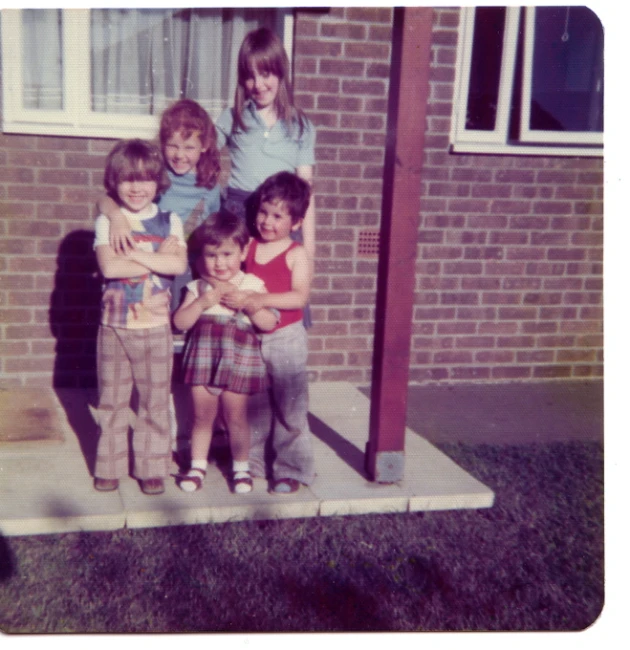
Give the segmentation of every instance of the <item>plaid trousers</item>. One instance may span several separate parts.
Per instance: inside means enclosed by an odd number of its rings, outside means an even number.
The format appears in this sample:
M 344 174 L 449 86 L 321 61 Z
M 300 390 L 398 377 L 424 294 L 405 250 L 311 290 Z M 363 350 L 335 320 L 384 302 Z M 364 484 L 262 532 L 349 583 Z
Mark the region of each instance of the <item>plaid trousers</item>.
M 132 473 L 136 479 L 165 478 L 170 470 L 171 452 L 171 439 L 169 413 L 173 351 L 172 335 L 170 325 L 136 330 L 100 325 L 97 338 L 97 375 L 98 379 L 100 436 L 98 441 L 95 471 L 95 476 L 107 479 L 119 478 L 129 471 L 129 446 L 128 442 L 130 398 L 135 385 L 138 399 L 138 409 L 132 439 L 133 462 Z

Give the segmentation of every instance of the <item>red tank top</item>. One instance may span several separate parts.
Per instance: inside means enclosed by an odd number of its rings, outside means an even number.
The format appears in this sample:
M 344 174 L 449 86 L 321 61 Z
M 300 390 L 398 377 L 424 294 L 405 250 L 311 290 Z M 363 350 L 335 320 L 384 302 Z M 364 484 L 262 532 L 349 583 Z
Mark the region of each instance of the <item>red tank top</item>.
M 275 257 L 265 264 L 255 262 L 255 257 L 258 241 L 252 240 L 245 262 L 245 272 L 253 274 L 263 280 L 269 293 L 283 293 L 291 291 L 291 272 L 287 265 L 287 253 L 300 244 L 294 242 L 282 253 Z M 292 310 L 280 310 L 280 321 L 273 331 L 303 320 L 303 309 L 294 309 Z

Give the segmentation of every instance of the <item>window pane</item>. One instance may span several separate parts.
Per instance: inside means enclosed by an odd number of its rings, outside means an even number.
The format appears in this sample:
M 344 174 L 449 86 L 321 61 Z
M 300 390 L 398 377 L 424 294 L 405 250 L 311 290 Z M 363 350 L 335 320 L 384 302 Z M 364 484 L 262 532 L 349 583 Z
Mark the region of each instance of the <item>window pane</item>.
M 264 24 L 276 30 L 278 11 L 273 9 L 102 9 L 91 11 L 92 85 L 92 110 L 96 112 L 139 114 L 159 114 L 173 101 L 185 97 L 197 100 L 214 116 L 232 102 L 236 80 L 236 58 L 241 42 L 248 31 Z
M 63 109 L 62 74 L 62 27 L 61 10 L 49 9 L 22 10 L 23 46 L 23 106 L 27 109 L 58 110 Z
M 494 130 L 496 120 L 506 12 L 505 7 L 484 7 L 475 9 L 475 18 L 470 75 L 470 82 L 467 103 L 466 130 Z
M 600 22 L 592 11 L 584 7 L 537 7 L 536 12 L 530 126 L 530 130 L 593 132 L 603 132 L 603 30 Z

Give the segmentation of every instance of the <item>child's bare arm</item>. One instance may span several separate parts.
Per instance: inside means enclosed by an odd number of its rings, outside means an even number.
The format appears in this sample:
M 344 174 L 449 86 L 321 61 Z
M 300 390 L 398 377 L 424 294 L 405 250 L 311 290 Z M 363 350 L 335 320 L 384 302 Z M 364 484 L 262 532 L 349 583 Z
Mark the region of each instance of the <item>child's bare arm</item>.
M 272 311 L 265 308 L 250 312 L 246 305 L 243 310 L 248 316 L 254 325 L 261 331 L 271 331 L 278 323 L 278 315 Z
M 205 310 L 219 303 L 221 297 L 219 291 L 206 286 L 206 290 L 202 292 L 200 296 L 196 297 L 188 290 L 182 303 L 173 316 L 173 323 L 179 329 L 185 331 L 189 329 L 194 325 Z
M 109 240 L 110 244 L 116 253 L 125 253 L 137 247 L 132 236 L 132 232 L 129 223 L 127 219 L 120 209 L 119 205 L 108 195 L 103 195 L 97 202 L 97 206 L 100 213 L 106 216 L 110 222 L 110 229 Z
M 187 260 L 186 247 L 169 237 L 165 241 L 157 251 L 147 251 L 137 248 L 127 253 L 124 257 L 144 266 L 149 270 L 164 275 L 178 275 L 185 272 L 187 265 Z
M 268 331 L 274 328 L 278 322 L 278 314 L 266 308 L 258 306 L 255 301 L 249 300 L 255 296 L 266 295 L 263 293 L 247 290 L 243 291 L 238 290 L 234 290 L 225 293 L 220 297 L 221 304 L 236 311 L 242 310 L 250 319 L 257 328 L 263 331 Z
M 139 277 L 145 275 L 148 271 L 147 267 L 131 259 L 125 255 L 118 255 L 110 245 L 98 245 L 95 250 L 98 265 L 102 275 L 107 279 L 115 279 Z

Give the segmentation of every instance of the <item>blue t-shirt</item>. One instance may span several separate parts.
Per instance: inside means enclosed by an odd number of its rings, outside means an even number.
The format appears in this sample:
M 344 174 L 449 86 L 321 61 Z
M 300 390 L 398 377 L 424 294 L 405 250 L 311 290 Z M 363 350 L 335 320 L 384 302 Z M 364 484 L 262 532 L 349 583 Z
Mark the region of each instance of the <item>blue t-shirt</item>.
M 220 188 L 218 184 L 212 189 L 196 186 L 196 172 L 176 176 L 170 169 L 167 170 L 171 185 L 161 197 L 158 203 L 160 210 L 174 212 L 180 217 L 183 223 L 185 240 L 187 240 L 192 232 L 209 216 L 220 209 Z M 171 290 L 172 295 L 171 310 L 174 311 L 182 301 L 186 284 L 193 279 L 189 261 L 189 266 L 183 275 L 175 277 Z
M 196 186 L 196 173 L 192 172 L 182 175 L 176 175 L 168 168 L 168 175 L 171 185 L 159 199 L 158 204 L 161 210 L 175 212 L 181 219 L 184 224 L 185 235 L 187 236 L 211 214 L 218 211 L 220 207 L 220 188 L 218 184 L 212 189 Z
M 269 130 L 256 109 L 254 102 L 250 100 L 244 105 L 242 118 L 247 130 L 232 133 L 233 117 L 233 108 L 225 109 L 216 122 L 217 145 L 220 150 L 226 144 L 230 153 L 231 169 L 228 186 L 233 188 L 251 192 L 270 176 L 281 171 L 295 172 L 298 166 L 314 165 L 315 129 L 311 121 L 306 118 L 304 130 L 301 135 L 298 123 L 290 130 L 285 120 L 278 120 Z

